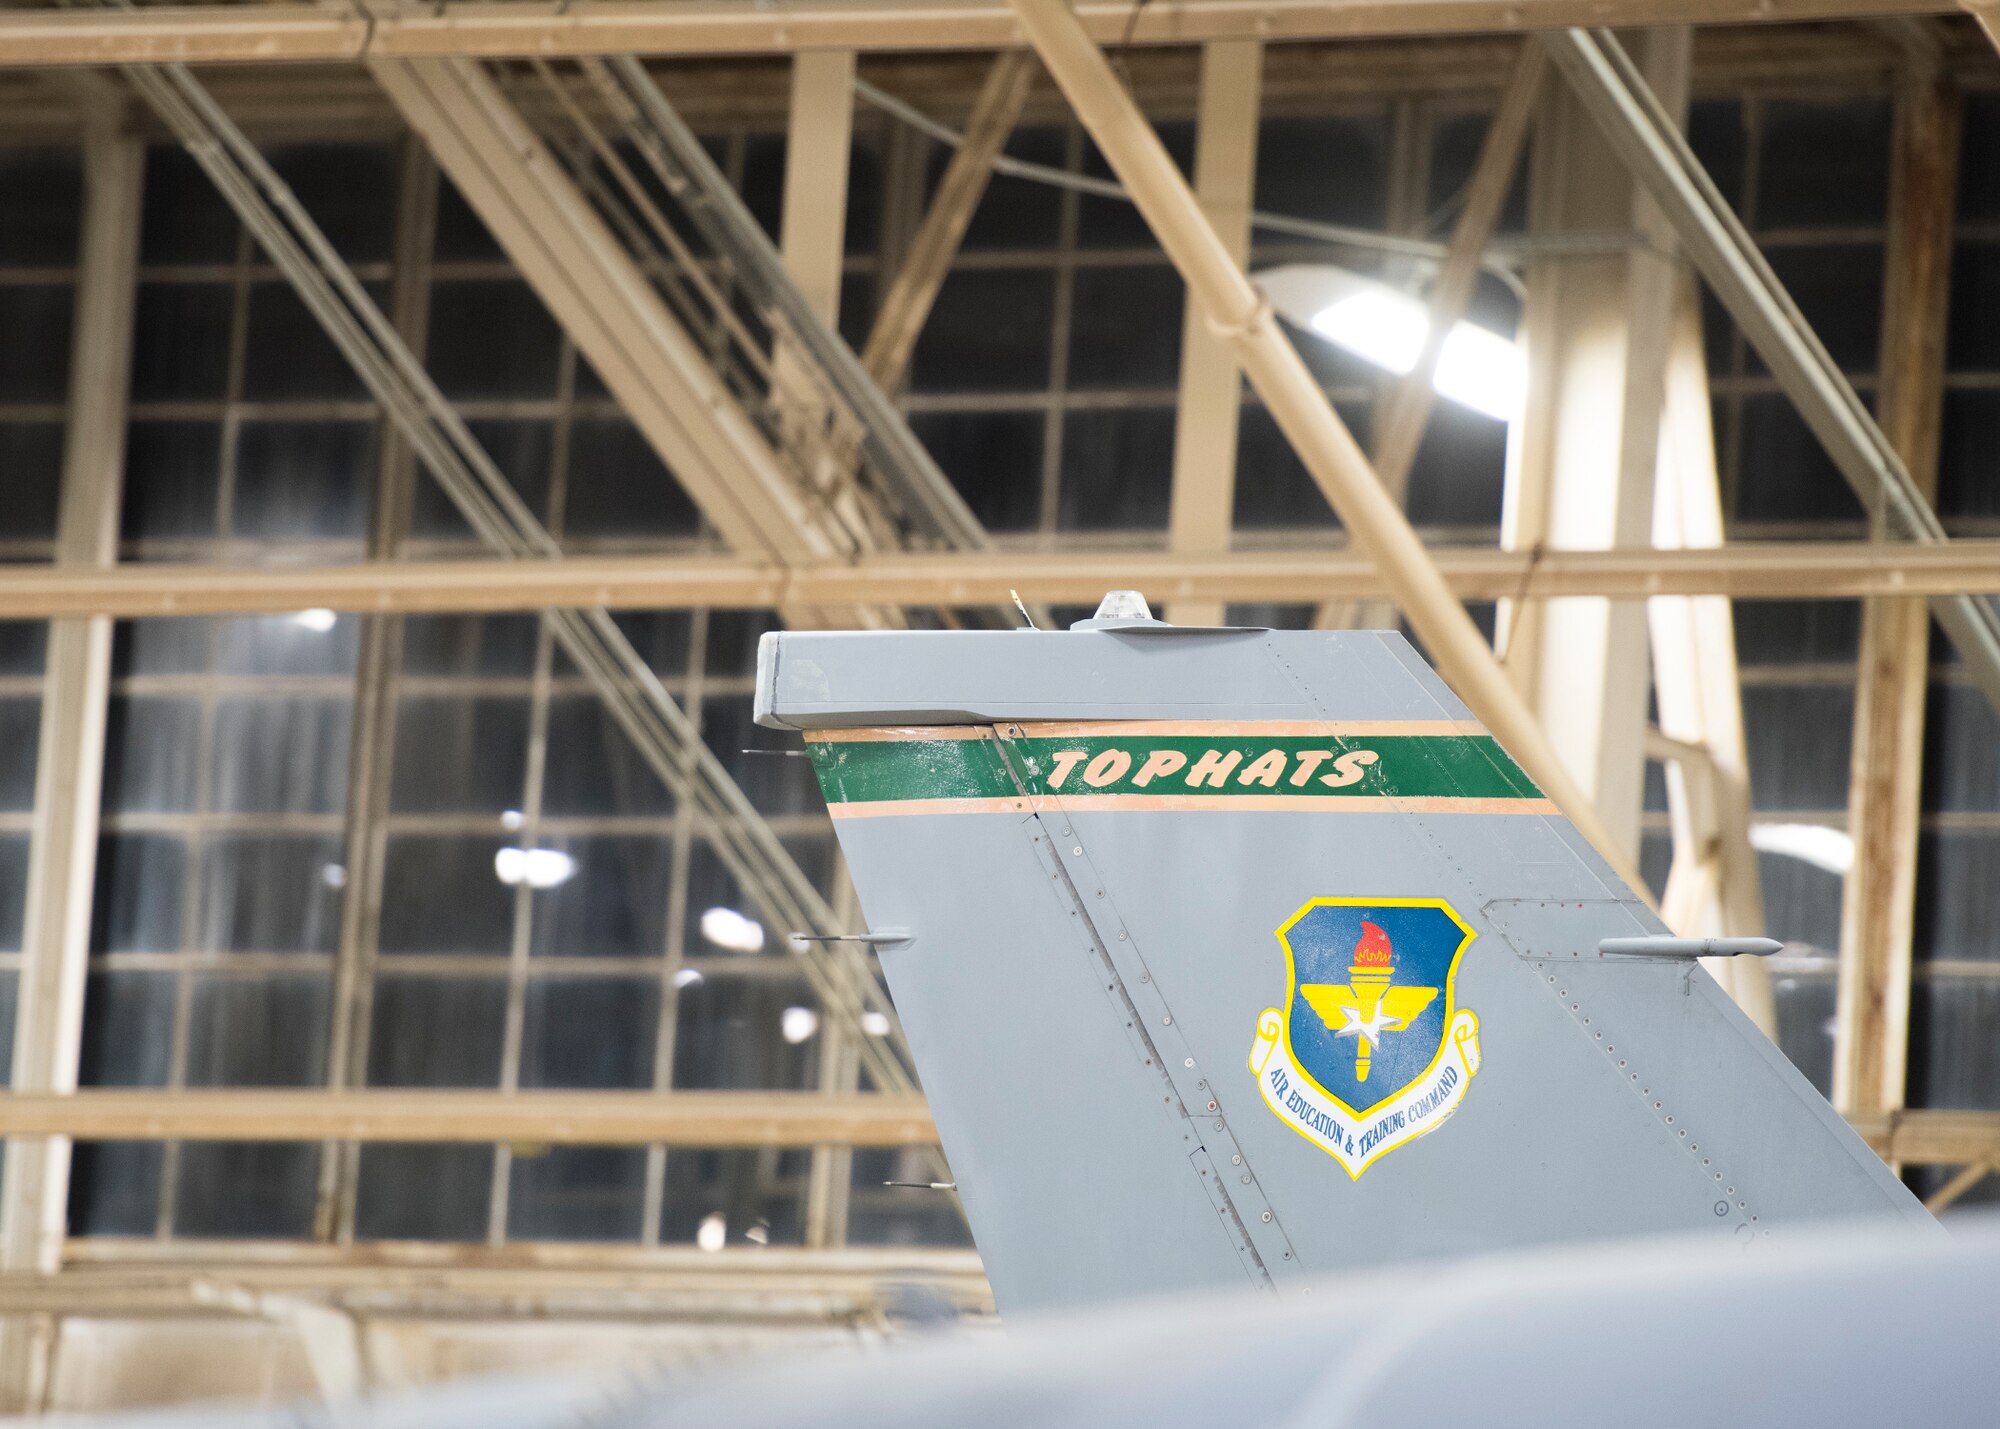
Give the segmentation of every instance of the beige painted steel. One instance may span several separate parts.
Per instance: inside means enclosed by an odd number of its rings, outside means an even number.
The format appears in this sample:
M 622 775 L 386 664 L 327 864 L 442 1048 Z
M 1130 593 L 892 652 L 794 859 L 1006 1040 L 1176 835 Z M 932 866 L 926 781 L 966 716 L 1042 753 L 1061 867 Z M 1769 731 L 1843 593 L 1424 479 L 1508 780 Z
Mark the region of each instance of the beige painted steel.
M 1980 1163 L 2000 1162 L 2000 1112 L 1980 1111 L 1896 1110 L 1869 1114 L 1855 1114 L 1847 1119 L 1876 1152 L 1891 1164 L 1967 1166 Z
M 1014 587 L 1029 601 L 1093 604 L 1107 588 L 1137 588 L 1156 598 L 1258 603 L 1386 596 L 1392 588 L 1369 560 L 1349 551 L 1240 552 L 1213 557 L 1122 551 L 878 554 L 855 561 L 810 561 L 788 566 L 724 556 L 579 557 L 560 560 L 384 561 L 314 567 L 132 566 L 92 572 L 31 565 L 0 565 L 0 620 L 100 614 L 123 618 L 209 614 L 287 613 L 315 607 L 358 612 L 491 612 L 599 606 L 615 609 L 782 608 L 801 603 L 824 605 L 979 606 L 1005 602 Z M 1427 547 L 1428 558 L 1456 599 L 1592 595 L 1631 600 L 1666 595 L 1719 595 L 1742 599 L 1843 599 L 1888 594 L 2000 593 L 2000 540 L 1956 540 L 1943 547 L 1837 542 L 1732 543 L 1727 548 L 1526 553 L 1479 547 Z
M 68 1092 L 77 1086 L 92 915 L 110 676 L 112 625 L 103 615 L 52 620 L 48 633 L 36 770 L 35 823 L 30 848 L 10 1085 L 38 1092 Z M 93 105 L 84 140 L 84 200 L 55 560 L 64 568 L 105 569 L 116 561 L 130 372 L 144 145 L 124 130 L 122 104 Z M 0 1266 L 10 1272 L 50 1273 L 57 1268 L 67 1220 L 72 1146 L 61 1137 L 9 1143 L 0 1185 Z M 0 1326 L 0 1410 L 29 1410 L 44 1402 L 56 1328 L 45 1319 L 26 1319 Z
M 16 1091 L 0 1094 L 0 1131 L 11 1137 L 69 1136 L 85 1140 L 364 1141 L 721 1147 L 805 1145 L 905 1146 L 935 1143 L 935 1130 L 922 1097 L 903 1093 L 622 1092 L 470 1091 L 174 1090 L 92 1088 L 66 1093 Z
M 1546 53 L 1530 38 L 1524 44 L 1489 124 L 1449 244 L 1427 298 L 1428 332 L 1414 368 L 1390 388 L 1378 407 L 1371 458 L 1385 488 L 1399 505 L 1406 505 L 1408 482 L 1435 399 L 1432 381 L 1447 335 L 1466 314 L 1477 287 L 1486 248 L 1494 233 L 1519 163 L 1546 69 Z M 1393 624 L 1394 614 L 1378 602 L 1344 602 L 1322 605 L 1314 624 L 1321 629 L 1377 629 Z
M 1855 859 L 1845 880 L 1834 1043 L 1833 1102 L 1844 1114 L 1889 1111 L 1902 1106 L 1906 1089 L 1930 623 L 1925 602 L 1905 597 L 1869 600 L 1862 625 L 1848 808 Z M 1897 98 L 1878 401 L 1881 427 L 1925 499 L 1935 498 L 1961 113 L 1958 90 L 1940 77 L 1919 70 L 1903 82 Z
M 1209 332 L 1201 306 L 1185 301 L 1167 541 L 1172 552 L 1206 555 L 1226 552 L 1231 548 L 1242 385 L 1239 366 L 1226 344 Z M 1203 47 L 1197 119 L 1194 193 L 1232 261 L 1241 266 L 1248 261 L 1264 47 L 1257 41 L 1214 41 Z M 1222 602 L 1181 600 L 1168 605 L 1165 618 L 1177 624 L 1219 625 L 1226 614 Z
M 1008 6 L 986 0 L 594 0 L 566 6 L 503 0 L 472 0 L 399 10 L 277 5 L 146 6 L 110 11 L 31 10 L 0 13 L 0 66 L 97 65 L 168 62 L 253 64 L 279 61 L 529 57 L 628 53 L 675 55 L 779 54 L 818 49 L 878 51 L 1004 48 L 1024 43 L 1022 28 Z M 1643 0 L 1613 9 L 1600 0 L 1163 0 L 1136 10 L 1127 0 L 1085 0 L 1076 8 L 1085 34 L 1100 43 L 1189 44 L 1238 39 L 1285 41 L 1541 29 L 1606 23 L 1715 25 L 1954 13 L 1942 0 Z
M 855 55 L 851 49 L 802 53 L 793 60 L 779 248 L 785 267 L 813 310 L 831 325 L 838 325 L 854 104 Z M 773 366 L 773 384 L 780 393 L 786 421 L 812 429 L 823 424 L 827 409 L 811 378 L 811 359 L 788 344 L 780 344 Z
M 1369 556 L 1442 675 L 1632 889 L 1645 889 L 1633 859 L 1605 825 L 1439 571 L 1264 302 L 1213 230 L 1171 158 L 1065 0 L 1013 0 L 1036 49 L 1189 287 L 1190 297 L 1207 315 L 1213 331 L 1231 345 L 1248 378 L 1361 551 Z
M 492 80 L 469 60 L 377 61 L 371 71 L 447 173 L 703 514 L 733 549 L 783 559 L 836 553 L 845 548 L 817 522 L 798 486 L 736 403 L 691 336 L 682 328 L 624 250 Z
M 997 56 L 971 107 L 959 148 L 952 155 L 902 262 L 883 297 L 860 358 L 877 385 L 892 394 L 900 386 L 919 337 L 991 177 L 993 160 L 1002 152 L 1017 123 L 1036 71 L 1031 55 L 1008 50 Z
M 1527 406 L 1510 444 L 1502 543 L 1514 549 L 1598 549 L 1646 544 L 1650 539 L 1666 352 L 1674 311 L 1675 270 L 1659 253 L 1641 249 L 1627 254 L 1549 258 L 1532 265 L 1521 333 L 1531 362 Z M 1546 602 L 1508 602 L 1500 619 L 1507 667 L 1621 850 L 1636 859 L 1643 797 L 1643 738 L 1649 682 L 1644 609 L 1598 599 L 1560 599 Z M 1666 228 L 1568 86 L 1551 87 L 1538 127 L 1530 202 L 1532 229 L 1543 234 L 1633 229 L 1658 237 Z M 1681 116 L 1686 108 L 1689 38 L 1685 28 L 1647 31 L 1641 52 L 1648 79 L 1670 113 Z
M 1709 596 L 1656 597 L 1646 604 L 1660 731 L 1680 748 L 1669 754 L 1666 771 L 1673 857 L 1662 899 L 1662 916 L 1682 936 L 1761 936 L 1765 922 L 1757 853 L 1749 843 L 1750 795 L 1732 610 L 1727 597 Z M 1698 298 L 1692 275 L 1682 274 L 1677 285 L 1675 321 L 1669 345 L 1654 497 L 1653 528 L 1655 545 L 1671 549 L 1721 549 L 1723 525 Z M 1770 972 L 1759 958 L 1706 959 L 1706 968 L 1767 1034 L 1777 1036 Z

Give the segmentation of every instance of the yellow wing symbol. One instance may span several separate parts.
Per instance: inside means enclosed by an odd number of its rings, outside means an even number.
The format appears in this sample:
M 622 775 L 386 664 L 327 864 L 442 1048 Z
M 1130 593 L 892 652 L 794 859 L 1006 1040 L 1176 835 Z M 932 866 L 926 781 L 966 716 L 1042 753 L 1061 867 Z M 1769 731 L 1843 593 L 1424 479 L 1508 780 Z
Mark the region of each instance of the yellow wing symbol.
M 1386 1024 L 1384 1030 L 1403 1030 L 1409 1021 L 1420 1015 L 1437 996 L 1438 989 L 1406 986 L 1393 986 L 1383 989 L 1378 999 L 1372 996 L 1364 999 L 1349 985 L 1301 985 L 1298 990 L 1326 1026 L 1335 1031 L 1348 1024 L 1341 1014 L 1342 1009 L 1365 1010 L 1365 1004 L 1371 1002 L 1380 1008 Z

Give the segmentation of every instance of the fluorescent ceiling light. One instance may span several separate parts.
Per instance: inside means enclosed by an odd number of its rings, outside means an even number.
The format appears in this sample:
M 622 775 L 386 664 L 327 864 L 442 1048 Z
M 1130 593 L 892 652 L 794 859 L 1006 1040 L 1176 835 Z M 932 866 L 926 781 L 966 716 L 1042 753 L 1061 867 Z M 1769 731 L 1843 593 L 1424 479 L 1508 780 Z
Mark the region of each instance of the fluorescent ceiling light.
M 337 622 L 337 615 L 333 610 L 325 608 L 310 608 L 298 612 L 291 617 L 293 623 L 309 631 L 322 634 L 330 632 Z
M 1427 306 L 1405 291 L 1332 265 L 1288 264 L 1260 272 L 1253 277 L 1278 313 L 1292 323 L 1388 371 L 1405 375 L 1416 367 L 1429 333 Z M 1441 348 L 1431 385 L 1440 395 L 1501 421 L 1518 418 L 1525 398 L 1527 370 L 1524 350 L 1508 339 L 1467 321 L 1454 324 Z
M 891 1022 L 887 1015 L 878 1011 L 871 1010 L 861 1013 L 860 1026 L 866 1034 L 877 1037 L 886 1037 L 891 1030 Z
M 1757 850 L 1795 858 L 1831 873 L 1844 876 L 1851 870 L 1854 858 L 1854 842 L 1846 830 L 1813 824 L 1770 822 L 1757 822 L 1750 825 L 1749 842 Z
M 508 847 L 497 850 L 494 860 L 495 874 L 501 883 L 511 886 L 525 884 L 532 889 L 548 889 L 566 882 L 575 873 L 575 859 L 569 854 L 553 849 Z
M 707 941 L 727 951 L 749 954 L 761 952 L 766 943 L 766 931 L 760 923 L 731 908 L 718 906 L 707 909 L 700 917 L 700 931 Z
M 781 1019 L 781 1034 L 786 1042 L 795 1045 L 805 1042 L 818 1030 L 819 1016 L 813 1009 L 801 1006 L 791 1006 L 783 1011 Z
M 696 1233 L 696 1245 L 702 1251 L 711 1253 L 720 1252 L 724 1247 L 727 1235 L 727 1220 L 721 1212 L 711 1212 L 699 1223 Z

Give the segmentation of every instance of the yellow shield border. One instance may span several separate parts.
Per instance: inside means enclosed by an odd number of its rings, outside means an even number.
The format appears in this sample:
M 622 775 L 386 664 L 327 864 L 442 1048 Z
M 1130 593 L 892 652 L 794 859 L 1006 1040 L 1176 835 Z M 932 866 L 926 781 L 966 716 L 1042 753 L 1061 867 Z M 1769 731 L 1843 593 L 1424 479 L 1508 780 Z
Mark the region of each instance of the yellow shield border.
M 1464 935 L 1450 956 L 1444 983 L 1443 1025 L 1449 1030 L 1456 1008 L 1455 985 L 1457 972 L 1465 952 L 1478 935 L 1443 898 L 1399 898 L 1325 897 L 1309 900 L 1274 932 L 1285 953 L 1287 988 L 1282 1034 L 1286 1055 L 1316 1091 L 1358 1120 L 1371 1116 L 1413 1084 L 1435 1074 L 1447 1052 L 1447 1037 L 1441 1036 L 1438 1049 L 1424 1071 L 1388 1091 L 1381 1099 L 1365 1108 L 1354 1108 L 1320 1084 L 1295 1054 L 1291 1044 L 1290 1029 L 1297 988 L 1295 960 L 1287 933 L 1312 910 L 1323 907 L 1368 907 L 1435 908 L 1443 912 Z

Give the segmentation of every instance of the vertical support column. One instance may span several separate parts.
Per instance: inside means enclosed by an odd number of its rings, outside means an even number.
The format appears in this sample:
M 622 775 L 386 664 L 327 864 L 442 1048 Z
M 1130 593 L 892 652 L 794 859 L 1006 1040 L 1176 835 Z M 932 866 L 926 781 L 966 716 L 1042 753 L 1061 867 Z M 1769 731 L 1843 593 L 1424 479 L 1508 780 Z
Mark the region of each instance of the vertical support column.
M 1647 544 L 1650 533 L 1666 353 L 1674 308 L 1675 267 L 1656 252 L 1639 250 L 1623 256 L 1550 257 L 1532 275 L 1524 325 L 1531 366 L 1527 410 L 1510 453 L 1502 544 L 1512 549 L 1596 549 Z M 1648 674 L 1645 611 L 1640 603 L 1569 597 L 1511 607 L 1504 611 L 1502 644 L 1510 673 L 1537 712 L 1552 741 L 1624 853 L 1636 855 L 1642 799 Z M 1532 222 L 1540 232 L 1629 229 L 1663 237 L 1666 224 L 1633 183 L 1577 98 L 1565 88 L 1550 93 L 1537 137 L 1531 200 Z M 1642 49 L 1648 81 L 1673 114 L 1685 111 L 1690 37 L 1684 28 L 1649 31 Z
M 1169 523 L 1169 546 L 1174 553 L 1209 554 L 1228 552 L 1231 542 L 1242 382 L 1237 362 L 1224 343 L 1209 332 L 1200 305 L 1190 297 L 1185 305 Z M 1231 258 L 1240 266 L 1247 264 L 1261 94 L 1263 47 L 1260 40 L 1211 41 L 1202 49 L 1194 194 Z M 1224 621 L 1224 606 L 1218 601 L 1175 601 L 1167 607 L 1166 618 L 1179 624 L 1212 625 Z
M 853 114 L 855 55 L 850 50 L 800 53 L 794 61 L 780 248 L 786 267 L 816 311 L 837 327 L 838 322 Z M 847 1191 L 853 1165 L 849 1149 L 820 1146 L 812 1151 L 806 1207 L 806 1240 L 813 1248 L 845 1245 Z M 818 1085 L 825 1092 L 853 1091 L 858 1086 L 859 1066 L 851 1035 L 828 1016 L 821 1021 Z M 842 900 L 843 887 L 836 895 L 836 907 L 851 914 L 851 892 Z M 781 360 L 779 383 L 799 370 Z
M 1670 740 L 1702 751 L 1699 769 L 1678 758 L 1667 763 L 1670 805 L 1675 815 L 1675 852 L 1661 911 L 1675 931 L 1687 936 L 1759 936 L 1765 928 L 1757 857 L 1749 842 L 1750 807 L 1747 762 L 1731 603 L 1727 596 L 1655 597 L 1647 605 L 1659 726 Z M 1653 517 L 1654 544 L 1662 549 L 1721 547 L 1723 526 L 1698 294 L 1692 275 L 1683 274 L 1677 284 L 1675 319 L 1668 349 Z M 1769 971 L 1758 958 L 1708 959 L 1709 972 L 1768 1034 L 1776 1032 Z
M 12 1074 L 15 1089 L 68 1092 L 77 1084 L 96 857 L 112 633 L 108 617 L 51 620 L 40 725 L 34 830 L 28 879 Z M 84 149 L 85 191 L 56 560 L 58 565 L 107 567 L 115 563 L 124 461 L 144 144 L 123 130 L 123 109 L 106 107 L 89 114 Z M 66 1224 L 71 1145 L 65 1137 L 11 1141 L 0 1186 L 0 1266 L 11 1272 L 51 1273 L 59 1269 Z M 47 1317 L 9 1323 L 0 1337 L 0 1410 L 34 1411 L 46 1395 L 56 1327 Z
M 1835 1035 L 1833 1102 L 1846 1115 L 1868 1115 L 1900 1109 L 1905 1097 L 1929 627 L 1925 601 L 1898 597 L 1867 601 L 1863 621 L 1850 780 L 1849 821 L 1856 853 L 1845 883 Z M 1898 93 L 1877 408 L 1884 433 L 1927 500 L 1935 495 L 1961 104 L 1957 89 L 1941 75 L 1918 69 L 1905 77 Z

